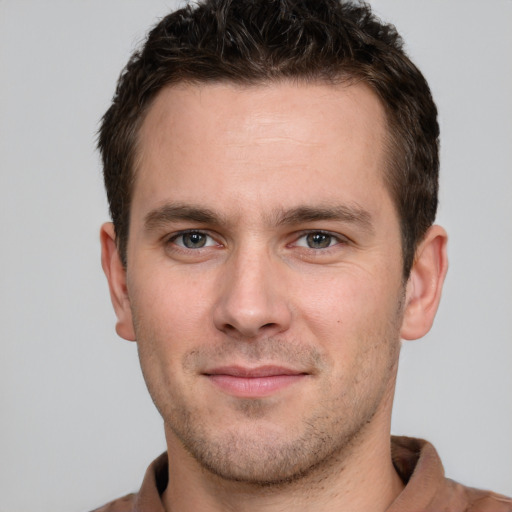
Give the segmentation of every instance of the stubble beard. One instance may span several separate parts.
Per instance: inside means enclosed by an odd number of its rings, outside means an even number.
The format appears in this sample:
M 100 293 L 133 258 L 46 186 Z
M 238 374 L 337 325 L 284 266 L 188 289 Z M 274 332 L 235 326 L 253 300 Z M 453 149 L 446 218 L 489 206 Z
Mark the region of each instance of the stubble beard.
M 376 409 L 364 411 L 364 415 L 357 415 L 359 422 L 334 420 L 329 416 L 313 416 L 303 421 L 303 433 L 291 439 L 280 439 L 271 431 L 256 428 L 251 431 L 240 432 L 234 429 L 217 435 L 203 428 L 200 422 L 196 421 L 188 409 L 182 408 L 174 411 L 173 421 L 166 424 L 174 436 L 179 439 L 183 446 L 204 469 L 225 481 L 236 482 L 259 488 L 283 488 L 302 481 L 306 478 L 316 475 L 318 481 L 322 481 L 331 468 L 342 469 L 350 451 L 357 443 L 358 438 L 374 416 Z M 247 417 L 263 416 L 266 405 L 252 400 L 239 404 L 238 411 L 243 409 Z
M 157 354 L 151 352 L 151 334 L 143 329 L 138 332 L 139 350 L 143 372 L 151 395 L 164 420 L 167 434 L 175 437 L 202 468 L 225 481 L 237 482 L 259 487 L 278 488 L 296 483 L 316 473 L 320 481 L 334 468 L 338 472 L 349 459 L 352 451 L 364 438 L 365 432 L 384 402 L 392 401 L 399 351 L 399 339 L 397 323 L 394 318 L 382 331 L 380 337 L 371 336 L 375 343 L 367 343 L 367 348 L 354 363 L 362 368 L 337 396 L 327 394 L 319 397 L 319 406 L 308 416 L 302 416 L 300 428 L 295 429 L 292 437 L 270 427 L 263 421 L 271 406 L 266 399 L 237 399 L 234 406 L 236 413 L 247 420 L 254 420 L 249 428 L 240 428 L 214 429 L 208 422 L 209 418 L 205 411 L 184 398 L 185 394 L 173 389 L 173 383 L 152 378 L 146 370 L 157 364 Z M 262 360 L 262 355 L 271 360 L 313 362 L 319 367 L 329 365 L 314 348 L 296 343 L 284 343 L 272 338 L 242 345 L 240 341 L 225 345 L 220 351 L 227 353 L 243 346 L 249 359 Z M 210 346 L 185 354 L 183 365 L 194 366 L 197 355 L 208 358 L 214 353 Z M 385 358 L 385 366 L 378 366 L 382 373 L 376 385 L 367 389 L 365 382 L 375 382 L 375 366 L 367 363 L 370 357 Z M 332 383 L 325 381 L 322 390 L 327 390 Z

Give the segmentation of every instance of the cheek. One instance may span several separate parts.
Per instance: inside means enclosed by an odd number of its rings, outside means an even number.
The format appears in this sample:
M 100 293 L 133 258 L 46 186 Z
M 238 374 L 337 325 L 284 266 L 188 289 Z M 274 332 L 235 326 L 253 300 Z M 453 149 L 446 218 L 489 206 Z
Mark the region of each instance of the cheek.
M 152 350 L 159 352 L 162 357 L 167 353 L 166 359 L 172 355 L 173 360 L 177 360 L 181 353 L 196 344 L 201 342 L 210 323 L 208 312 L 208 287 L 196 279 L 180 275 L 174 275 L 170 272 L 161 272 L 157 274 L 145 273 L 137 276 L 129 282 L 129 291 L 137 335 L 139 343 L 150 344 Z
M 168 408 L 170 403 L 177 403 L 184 389 L 188 388 L 188 376 L 183 374 L 183 356 L 205 338 L 203 303 L 195 286 L 182 286 L 178 279 L 169 279 L 161 273 L 157 278 L 148 274 L 139 276 L 132 280 L 130 289 L 133 315 L 141 368 L 150 393 L 159 410 L 164 417 L 169 413 Z
M 316 276 L 314 280 L 303 278 L 300 288 L 293 294 L 299 298 L 296 307 L 300 321 L 305 323 L 305 329 L 311 333 L 319 344 L 327 351 L 335 351 L 338 360 L 348 360 L 354 357 L 356 352 L 365 350 L 364 346 L 375 343 L 394 334 L 399 306 L 399 295 L 396 284 L 383 269 L 379 276 L 375 271 L 371 273 L 362 269 L 344 270 L 324 276 Z
M 295 292 L 295 296 L 300 298 L 297 309 L 304 313 L 308 318 L 318 326 L 324 325 L 328 328 L 337 325 L 344 325 L 348 326 L 369 317 L 374 318 L 378 309 L 382 307 L 382 294 L 378 287 L 382 285 L 378 280 L 373 279 L 372 275 L 362 271 L 357 272 L 344 270 L 336 271 L 325 275 L 303 278 L 301 284 L 300 289 Z

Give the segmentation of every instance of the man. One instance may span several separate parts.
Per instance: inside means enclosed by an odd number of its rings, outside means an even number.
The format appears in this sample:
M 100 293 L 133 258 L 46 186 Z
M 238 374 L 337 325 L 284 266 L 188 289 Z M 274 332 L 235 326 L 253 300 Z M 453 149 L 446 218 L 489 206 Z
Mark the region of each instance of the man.
M 338 510 L 365 511 L 512 510 L 512 500 L 445 480 L 435 448 L 423 440 L 388 437 L 401 339 L 417 339 L 428 332 L 435 316 L 447 267 L 445 230 L 433 224 L 437 208 L 438 130 L 436 109 L 424 78 L 402 51 L 399 35 L 373 17 L 368 7 L 333 1 L 288 1 L 212 0 L 168 15 L 152 30 L 143 49 L 132 57 L 120 79 L 112 105 L 104 117 L 98 138 L 113 223 L 102 226 L 102 260 L 118 320 L 117 331 L 122 338 L 137 341 L 141 365 L 151 395 L 164 420 L 168 451 L 150 466 L 140 492 L 105 506 L 102 511 Z

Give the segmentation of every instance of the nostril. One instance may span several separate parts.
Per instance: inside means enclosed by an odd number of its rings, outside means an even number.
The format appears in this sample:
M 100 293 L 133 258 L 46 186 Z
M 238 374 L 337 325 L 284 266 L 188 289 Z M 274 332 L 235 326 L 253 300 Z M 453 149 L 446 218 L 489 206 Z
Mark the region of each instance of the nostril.
M 279 328 L 279 324 L 274 322 L 269 322 L 264 324 L 249 326 L 251 325 L 240 325 L 229 323 L 224 323 L 221 329 L 223 332 L 231 337 L 241 340 L 243 339 L 248 340 L 252 340 L 264 335 L 269 336 L 271 332 L 280 330 Z

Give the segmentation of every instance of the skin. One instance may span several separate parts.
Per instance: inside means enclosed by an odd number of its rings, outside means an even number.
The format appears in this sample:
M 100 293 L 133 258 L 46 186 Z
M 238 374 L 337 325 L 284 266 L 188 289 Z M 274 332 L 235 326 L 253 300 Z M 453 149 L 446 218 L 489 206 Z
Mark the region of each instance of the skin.
M 431 228 L 419 246 L 409 282 L 403 283 L 399 220 L 384 181 L 386 117 L 378 98 L 365 86 L 299 85 L 285 82 L 266 86 L 241 87 L 229 84 L 176 86 L 160 91 L 145 120 L 140 133 L 140 153 L 132 204 L 126 270 L 121 264 L 111 223 L 102 226 L 102 259 L 118 319 L 117 332 L 124 338 L 137 341 L 142 368 L 150 393 L 164 420 L 171 475 L 164 499 L 168 511 L 265 510 L 385 510 L 403 487 L 391 464 L 389 433 L 400 340 L 418 338 L 428 331 L 435 315 L 446 270 L 446 234 L 438 225 Z M 271 367 L 271 373 L 293 373 L 282 377 L 246 379 L 231 375 L 227 367 L 251 372 Z

